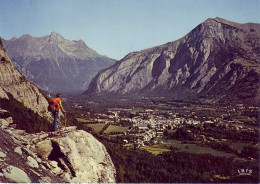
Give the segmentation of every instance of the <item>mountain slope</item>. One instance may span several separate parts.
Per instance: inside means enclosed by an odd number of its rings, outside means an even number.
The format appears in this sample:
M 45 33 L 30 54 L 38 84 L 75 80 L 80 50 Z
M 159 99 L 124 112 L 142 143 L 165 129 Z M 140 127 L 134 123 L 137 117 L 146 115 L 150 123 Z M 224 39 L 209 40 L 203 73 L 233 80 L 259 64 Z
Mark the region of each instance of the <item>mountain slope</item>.
M 27 79 L 36 84 L 41 88 L 50 92 L 57 92 L 57 91 L 73 93 L 85 91 L 90 81 L 95 74 L 102 69 L 112 65 L 116 61 L 114 60 L 100 55 L 85 44 L 82 40 L 74 41 L 67 40 L 57 33 L 53 32 L 50 35 L 42 37 L 33 37 L 29 35 L 24 35 L 19 38 L 13 38 L 9 40 L 3 40 L 3 43 L 6 50 L 14 65 Z
M 230 95 L 238 100 L 243 99 L 251 101 L 257 96 L 258 85 L 259 81 L 260 51 L 260 24 L 249 23 L 247 24 L 240 24 L 232 22 L 219 18 L 209 19 L 199 25 L 184 37 L 176 41 L 159 46 L 137 52 L 131 53 L 111 67 L 100 72 L 95 76 L 89 86 L 87 93 L 105 94 L 105 93 L 149 95 L 170 96 L 181 98 L 204 96 L 208 98 L 223 99 L 228 98 Z M 250 92 L 245 93 L 249 88 Z
M 10 59 L 3 48 L 1 44 L 0 45 L 0 98 L 7 99 L 9 98 L 7 94 L 11 94 L 14 98 L 20 102 L 24 103 L 25 105 L 26 106 L 39 114 L 43 116 L 48 116 L 47 113 L 47 109 L 48 103 L 44 96 L 43 95 L 36 86 L 26 80 L 25 79 L 13 66 Z

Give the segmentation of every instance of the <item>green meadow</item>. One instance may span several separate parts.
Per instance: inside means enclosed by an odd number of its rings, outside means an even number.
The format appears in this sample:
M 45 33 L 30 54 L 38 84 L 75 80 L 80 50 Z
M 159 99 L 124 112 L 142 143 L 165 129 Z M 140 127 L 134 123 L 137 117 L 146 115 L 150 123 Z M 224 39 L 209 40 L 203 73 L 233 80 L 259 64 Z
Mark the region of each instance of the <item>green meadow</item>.
M 129 128 L 128 127 L 124 127 L 120 126 L 111 125 L 103 132 L 107 134 L 113 132 L 118 132 L 122 133 L 127 132 L 125 131 Z
M 106 124 L 104 123 L 99 123 L 95 124 L 87 124 L 85 125 L 93 129 L 95 131 L 93 132 L 99 133 L 103 128 Z
M 161 144 L 149 146 L 146 146 L 142 148 L 156 155 L 159 154 L 164 151 L 169 151 L 171 147 L 177 151 L 175 152 L 184 152 L 198 154 L 210 154 L 214 156 L 227 157 L 225 158 L 236 157 L 236 155 L 229 153 L 223 152 L 225 151 L 220 151 L 207 147 L 202 147 L 195 144 L 182 144 L 182 142 L 177 140 L 169 140 L 159 139 L 164 142 Z
M 92 119 L 88 119 L 88 120 L 81 118 L 76 118 L 78 122 L 87 123 L 89 123 L 95 121 Z

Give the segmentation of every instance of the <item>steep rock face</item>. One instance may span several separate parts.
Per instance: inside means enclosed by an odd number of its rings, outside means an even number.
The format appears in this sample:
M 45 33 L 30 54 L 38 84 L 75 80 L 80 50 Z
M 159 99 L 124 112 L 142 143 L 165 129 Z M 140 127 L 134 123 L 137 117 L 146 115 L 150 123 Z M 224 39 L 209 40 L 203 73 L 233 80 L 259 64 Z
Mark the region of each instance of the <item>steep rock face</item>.
M 72 93 L 85 91 L 90 81 L 95 74 L 102 69 L 112 65 L 115 61 L 107 57 L 99 55 L 99 54 L 87 46 L 82 40 L 74 41 L 67 40 L 57 33 L 53 32 L 50 35 L 42 37 L 33 37 L 29 35 L 24 35 L 19 38 L 13 38 L 9 40 L 4 40 L 3 43 L 9 56 L 14 63 L 14 66 L 30 81 L 36 84 L 43 89 L 52 92 L 60 91 L 65 92 L 72 92 Z
M 156 47 L 136 52 L 131 53 L 111 67 L 100 72 L 95 76 L 89 86 L 88 92 L 95 93 L 137 94 L 148 94 L 153 93 L 159 95 L 171 94 L 178 97 L 182 96 L 203 94 L 216 96 L 227 95 L 235 90 L 243 98 L 251 98 L 257 94 L 259 80 L 260 52 L 260 24 L 255 24 L 251 23 L 245 24 L 240 24 L 232 22 L 219 18 L 209 19 L 199 25 L 181 39 Z M 250 94 L 246 94 L 240 91 L 251 87 Z M 241 90 L 235 86 L 245 84 Z M 249 79 L 246 83 L 242 81 Z
M 8 98 L 7 92 L 8 93 L 12 94 L 14 98 L 23 103 L 27 105 L 27 107 L 40 114 L 41 115 L 47 115 L 47 110 L 48 102 L 36 86 L 26 80 L 25 79 L 13 66 L 10 59 L 1 45 L 0 46 L 0 98 Z
M 68 133 L 66 137 L 57 138 L 52 140 L 52 144 L 57 146 L 59 148 L 61 155 L 65 155 L 65 158 L 60 158 L 66 160 L 68 167 L 68 172 L 70 172 L 73 177 L 71 181 L 74 182 L 95 182 L 93 183 L 115 182 L 115 169 L 111 159 L 106 150 L 103 144 L 99 142 L 90 134 L 86 132 L 81 130 L 79 131 Z
M 17 182 L 22 183 L 26 182 L 41 183 L 62 183 L 66 182 L 89 183 L 102 183 L 115 182 L 115 176 L 116 172 L 112 161 L 103 144 L 98 141 L 90 134 L 84 131 L 76 130 L 76 127 L 68 127 L 60 133 L 55 133 L 52 136 L 48 133 L 42 132 L 35 134 L 29 134 L 22 130 L 13 129 L 14 124 L 1 123 L 9 119 L 0 119 L 0 183 Z M 0 110 L 2 116 L 6 111 Z

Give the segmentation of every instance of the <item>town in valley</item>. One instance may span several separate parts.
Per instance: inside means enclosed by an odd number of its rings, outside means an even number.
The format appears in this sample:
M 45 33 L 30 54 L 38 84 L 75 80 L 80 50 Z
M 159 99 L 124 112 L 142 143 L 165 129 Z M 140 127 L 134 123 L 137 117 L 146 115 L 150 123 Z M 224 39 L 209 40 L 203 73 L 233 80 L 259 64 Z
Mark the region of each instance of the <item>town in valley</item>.
M 203 154 L 211 154 L 215 156 L 236 157 L 239 159 L 254 160 L 258 157 L 255 151 L 259 149 L 258 137 L 259 133 L 259 127 L 257 119 L 259 107 L 250 106 L 246 106 L 242 104 L 217 106 L 209 103 L 190 103 L 178 100 L 168 100 L 162 97 L 152 99 L 132 100 L 122 98 L 112 102 L 107 100 L 89 101 L 87 103 L 75 102 L 71 103 L 71 100 L 66 99 L 77 116 L 77 121 L 88 127 L 93 133 L 103 137 L 112 142 L 120 144 L 127 148 L 131 148 L 145 150 L 156 155 L 168 151 L 174 150 L 180 152 L 185 152 Z

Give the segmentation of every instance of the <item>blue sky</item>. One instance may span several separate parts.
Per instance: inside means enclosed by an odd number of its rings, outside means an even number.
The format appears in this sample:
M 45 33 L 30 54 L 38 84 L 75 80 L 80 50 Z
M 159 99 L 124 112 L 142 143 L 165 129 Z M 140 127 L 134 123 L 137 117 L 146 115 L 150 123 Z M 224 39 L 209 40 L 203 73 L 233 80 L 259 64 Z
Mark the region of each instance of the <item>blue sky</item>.
M 77 40 L 82 39 L 91 48 L 95 50 L 99 53 L 116 59 L 120 59 L 130 52 L 137 51 L 162 44 L 179 39 L 199 24 L 209 18 L 220 17 L 232 21 L 242 23 L 253 22 L 260 23 L 260 0 L 0 0 L 0 36 L 5 39 L 9 39 L 13 37 L 19 37 L 26 33 L 36 37 L 48 35 L 53 31 L 57 32 L 67 39 L 72 40 Z

